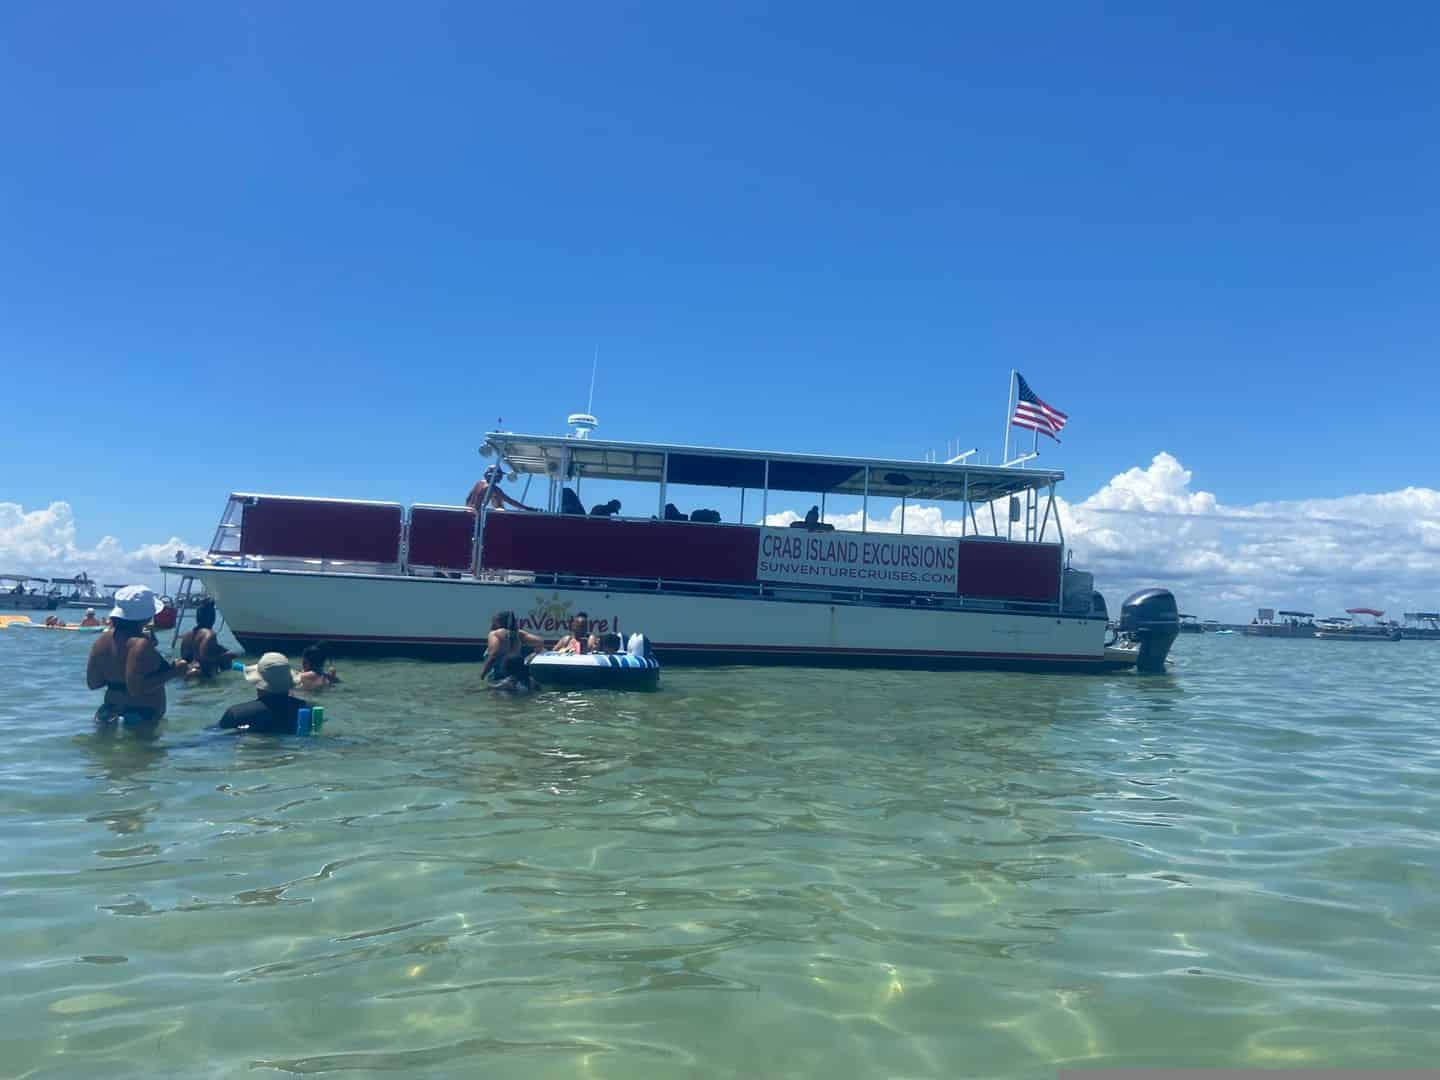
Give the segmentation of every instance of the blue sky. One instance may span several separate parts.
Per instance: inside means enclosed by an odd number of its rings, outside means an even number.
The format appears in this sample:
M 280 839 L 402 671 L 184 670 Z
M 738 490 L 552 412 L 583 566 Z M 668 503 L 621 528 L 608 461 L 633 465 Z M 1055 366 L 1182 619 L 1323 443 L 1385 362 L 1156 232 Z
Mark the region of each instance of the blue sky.
M 82 544 L 112 533 L 129 546 L 175 534 L 205 540 L 229 489 L 455 502 L 475 478 L 479 437 L 491 425 L 552 431 L 584 400 L 594 346 L 602 356 L 595 408 L 609 437 L 917 457 L 956 438 L 998 454 L 1009 368 L 1073 417 L 1068 439 L 1041 462 L 1066 469 L 1074 501 L 1165 450 L 1228 504 L 1336 498 L 1433 482 L 1439 168 L 1437 18 L 1429 5 L 990 5 L 767 5 L 177 4 L 8 5 L 0 15 L 0 207 L 0 359 L 11 399 L 0 498 L 29 510 L 67 500 Z

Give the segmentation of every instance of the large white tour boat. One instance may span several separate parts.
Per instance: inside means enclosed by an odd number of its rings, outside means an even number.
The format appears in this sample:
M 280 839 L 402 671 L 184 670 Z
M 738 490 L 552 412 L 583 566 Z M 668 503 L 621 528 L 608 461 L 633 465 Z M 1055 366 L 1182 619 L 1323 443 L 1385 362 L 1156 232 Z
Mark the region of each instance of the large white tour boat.
M 1164 589 L 1144 590 L 1127 600 L 1115 630 L 1091 575 L 1068 567 L 1054 493 L 1064 473 L 1035 468 L 904 461 L 649 444 L 589 438 L 592 418 L 584 417 L 573 435 L 551 436 L 490 432 L 480 452 L 511 477 L 542 481 L 546 505 L 537 511 L 428 505 L 232 493 L 208 555 L 163 568 L 202 582 L 247 651 L 290 650 L 323 638 L 335 654 L 467 658 L 483 654 L 493 612 L 513 609 L 522 627 L 553 641 L 564 632 L 571 614 L 585 610 L 595 631 L 645 632 L 666 666 L 698 663 L 1010 668 L 1096 672 L 1129 668 L 1160 672 L 1177 631 L 1176 602 Z M 960 536 L 878 532 L 868 527 L 872 499 L 947 503 L 960 511 Z M 795 499 L 853 497 L 861 509 L 859 532 L 835 530 L 819 516 L 782 529 L 744 521 L 747 493 L 760 520 Z M 640 517 L 585 515 L 577 495 L 581 484 L 604 481 L 645 482 L 655 498 Z M 678 486 L 738 491 L 741 510 L 733 522 L 680 519 L 666 496 Z

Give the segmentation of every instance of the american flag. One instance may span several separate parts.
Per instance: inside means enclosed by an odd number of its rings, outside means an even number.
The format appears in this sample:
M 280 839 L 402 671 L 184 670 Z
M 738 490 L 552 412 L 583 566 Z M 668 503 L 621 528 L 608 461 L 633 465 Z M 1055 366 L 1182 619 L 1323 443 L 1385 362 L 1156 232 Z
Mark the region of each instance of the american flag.
M 1030 429 L 1046 435 L 1058 441 L 1058 434 L 1064 427 L 1068 419 L 1067 415 L 1040 399 L 1031 389 L 1023 376 L 1017 372 L 1018 394 L 1016 408 L 1012 421 L 1013 425 Z

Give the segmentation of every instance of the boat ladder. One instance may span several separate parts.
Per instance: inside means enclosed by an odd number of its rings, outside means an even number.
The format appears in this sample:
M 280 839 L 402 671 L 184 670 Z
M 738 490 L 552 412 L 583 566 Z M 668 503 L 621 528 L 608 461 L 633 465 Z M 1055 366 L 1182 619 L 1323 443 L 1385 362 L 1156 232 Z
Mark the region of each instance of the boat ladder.
M 193 575 L 185 574 L 182 578 L 174 600 L 177 610 L 177 617 L 171 642 L 171 650 L 175 648 L 184 629 L 184 624 L 187 610 L 193 606 L 190 602 L 193 596 L 196 579 Z M 227 510 L 217 527 L 210 546 L 210 554 L 230 554 L 224 544 L 225 540 L 232 534 L 240 532 L 240 524 L 229 522 L 230 514 L 228 505 Z M 224 613 L 219 613 L 216 628 L 217 634 L 224 625 Z

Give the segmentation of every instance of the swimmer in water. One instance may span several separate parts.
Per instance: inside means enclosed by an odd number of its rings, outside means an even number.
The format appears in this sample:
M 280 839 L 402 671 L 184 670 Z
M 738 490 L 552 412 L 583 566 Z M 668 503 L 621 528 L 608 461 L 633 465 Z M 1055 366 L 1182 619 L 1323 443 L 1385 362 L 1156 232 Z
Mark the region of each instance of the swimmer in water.
M 221 646 L 214 628 L 216 620 L 216 609 L 213 600 L 207 599 L 196 608 L 195 616 L 196 626 L 180 637 L 181 658 L 195 665 L 195 673 L 206 679 L 212 678 L 221 671 L 228 670 L 234 655 Z
M 87 608 L 82 619 L 78 625 L 82 627 L 95 627 L 103 625 L 96 615 L 95 608 Z
M 530 677 L 525 655 L 527 648 L 532 654 L 544 650 L 543 639 L 519 628 L 514 611 L 501 611 L 494 616 L 487 643 L 487 654 L 481 670 L 482 679 L 489 677 L 491 690 L 526 692 L 538 688 Z
M 189 673 L 191 665 L 183 660 L 167 661 L 160 654 L 152 637 L 145 633 L 145 625 L 163 607 L 151 589 L 136 585 L 123 588 L 116 593 L 115 606 L 109 615 L 110 627 L 98 635 L 91 649 L 87 665 L 87 684 L 90 689 L 105 688 L 105 700 L 96 714 L 97 723 L 156 724 L 166 712 L 165 683 Z
M 301 708 L 308 708 L 307 702 L 290 694 L 295 686 L 294 674 L 285 654 L 270 652 L 264 654 L 254 667 L 245 669 L 245 678 L 256 687 L 256 699 L 229 708 L 219 722 L 219 727 L 258 734 L 297 735 L 298 713 Z
M 301 658 L 301 671 L 296 679 L 296 688 L 303 692 L 312 692 L 338 684 L 341 681 L 333 668 L 326 669 L 328 659 L 324 643 L 316 643 L 304 648 Z

